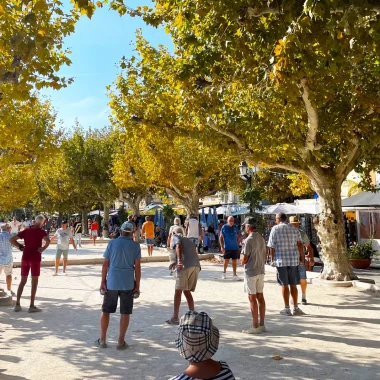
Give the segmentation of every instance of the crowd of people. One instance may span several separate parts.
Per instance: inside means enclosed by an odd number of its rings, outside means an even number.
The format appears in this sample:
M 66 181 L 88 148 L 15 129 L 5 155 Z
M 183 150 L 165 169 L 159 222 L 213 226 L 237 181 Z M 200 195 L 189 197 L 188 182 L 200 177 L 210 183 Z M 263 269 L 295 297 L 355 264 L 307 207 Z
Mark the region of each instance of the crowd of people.
M 302 303 L 306 304 L 306 261 L 313 267 L 313 255 L 307 235 L 300 229 L 300 221 L 295 217 L 290 217 L 288 222 L 286 214 L 281 213 L 276 216 L 276 224 L 272 229 L 267 243 L 256 230 L 256 220 L 250 216 L 243 222 L 244 234 L 240 232 L 232 216 L 219 230 L 219 242 L 224 260 L 222 278 L 226 280 L 226 272 L 230 261 L 232 260 L 233 280 L 240 280 L 236 272 L 237 264 L 239 259 L 244 268 L 244 289 L 247 294 L 252 321 L 251 326 L 242 332 L 249 334 L 266 333 L 265 319 L 266 305 L 264 297 L 264 279 L 269 247 L 270 255 L 270 265 L 276 267 L 277 282 L 280 286 L 285 308 L 279 314 L 286 316 L 295 316 L 304 314 L 299 307 L 297 285 L 301 285 Z M 174 272 L 175 283 L 173 313 L 165 322 L 170 325 L 179 325 L 176 344 L 180 353 L 189 363 L 188 368 L 172 380 L 211 379 L 235 379 L 226 362 L 213 361 L 212 356 L 217 352 L 219 341 L 219 331 L 213 324 L 212 319 L 204 312 L 196 312 L 194 296 L 201 267 L 197 250 L 202 239 L 203 229 L 198 219 L 193 214 L 183 228 L 180 218 L 175 218 L 166 241 L 169 252 L 170 270 Z M 141 269 L 141 247 L 138 241 L 136 224 L 131 216 L 119 229 L 119 236 L 109 242 L 105 251 L 101 277 L 100 292 L 104 295 L 102 307 L 99 338 L 94 342 L 98 348 L 107 348 L 107 331 L 111 314 L 116 312 L 119 299 L 121 316 L 117 350 L 123 350 L 129 347 L 125 339 L 133 309 L 134 300 L 140 296 Z M 71 243 L 76 250 L 81 241 L 81 225 L 79 217 L 69 228 L 67 220 L 63 220 L 61 225 L 50 239 L 47 229 L 44 216 L 38 215 L 30 226 L 23 226 L 15 220 L 1 225 L 0 240 L 0 272 L 5 271 L 7 290 L 11 296 L 12 268 L 12 245 L 23 252 L 21 263 L 21 280 L 18 287 L 14 312 L 22 311 L 21 299 L 29 274 L 31 275 L 31 294 L 28 312 L 33 313 L 42 311 L 35 304 L 35 300 L 40 272 L 41 256 L 52 241 L 57 240 L 55 272 L 57 276 L 60 259 L 63 255 L 63 274 L 66 270 L 68 249 Z M 155 225 L 147 216 L 141 227 L 141 235 L 147 244 L 149 257 L 151 256 L 155 238 Z M 182 294 L 187 302 L 188 312 L 179 319 Z M 290 309 L 290 296 L 292 300 L 293 310 Z

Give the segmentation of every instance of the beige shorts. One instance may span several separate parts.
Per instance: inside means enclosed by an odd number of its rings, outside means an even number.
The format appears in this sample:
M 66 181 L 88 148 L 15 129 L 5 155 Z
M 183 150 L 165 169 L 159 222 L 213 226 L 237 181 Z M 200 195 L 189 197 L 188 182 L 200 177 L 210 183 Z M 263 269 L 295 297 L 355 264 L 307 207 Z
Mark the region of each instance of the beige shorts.
M 184 269 L 177 273 L 176 271 L 176 280 L 175 289 L 178 290 L 186 291 L 190 291 L 194 292 L 197 284 L 198 276 L 200 271 L 200 267 L 189 267 L 191 268 Z
M 98 237 L 98 230 L 91 230 L 91 237 Z
M 249 294 L 254 295 L 258 293 L 263 293 L 264 283 L 264 274 L 259 274 L 261 275 L 253 276 L 254 277 L 245 276 L 244 283 L 244 290 Z
M 0 275 L 4 269 L 4 271 L 5 275 L 7 276 L 12 274 L 13 266 L 13 262 L 9 263 L 11 264 L 1 265 L 0 266 Z

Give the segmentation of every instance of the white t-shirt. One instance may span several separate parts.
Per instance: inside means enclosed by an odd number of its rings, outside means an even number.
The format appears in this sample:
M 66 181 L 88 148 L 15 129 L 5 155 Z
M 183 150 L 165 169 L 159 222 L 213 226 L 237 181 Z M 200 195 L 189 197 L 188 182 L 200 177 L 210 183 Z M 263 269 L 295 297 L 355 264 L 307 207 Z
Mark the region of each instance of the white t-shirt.
M 16 235 L 19 231 L 19 227 L 21 226 L 21 222 L 20 222 L 16 220 L 16 222 L 12 221 L 9 223 L 11 227 L 11 233 L 16 233 Z
M 68 250 L 69 248 L 70 238 L 74 237 L 73 236 L 72 232 L 68 227 L 67 229 L 59 228 L 56 232 L 54 236 L 58 237 L 57 238 L 57 248 L 63 250 Z
M 200 225 L 198 220 L 193 218 L 188 221 L 188 228 L 187 237 L 192 238 L 199 238 L 199 231 Z

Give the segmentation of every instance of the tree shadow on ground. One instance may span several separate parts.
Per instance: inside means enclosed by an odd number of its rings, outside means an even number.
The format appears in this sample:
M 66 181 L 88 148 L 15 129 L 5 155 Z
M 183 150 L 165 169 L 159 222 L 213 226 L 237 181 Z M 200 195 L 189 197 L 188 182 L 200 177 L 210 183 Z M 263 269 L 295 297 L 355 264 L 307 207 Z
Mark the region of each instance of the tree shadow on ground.
M 49 365 L 49 359 L 58 358 L 78 369 L 79 377 L 66 377 L 63 373 L 59 379 L 121 379 L 134 380 L 143 379 L 156 380 L 167 379 L 183 370 L 186 365 L 177 352 L 174 342 L 177 328 L 163 323 L 172 314 L 173 279 L 169 276 L 166 266 L 156 267 L 143 267 L 143 281 L 148 282 L 144 292 L 160 292 L 160 302 L 145 301 L 143 292 L 141 299 L 137 301 L 128 332 L 128 343 L 132 346 L 126 351 L 116 351 L 116 341 L 118 329 L 118 315 L 112 316 L 109 331 L 109 348 L 101 350 L 92 344 L 99 335 L 99 324 L 101 297 L 88 278 L 96 276 L 100 279 L 100 266 L 92 266 L 84 273 L 73 267 L 73 271 L 81 280 L 75 298 L 38 297 L 38 303 L 46 311 L 30 316 L 24 312 L 16 313 L 2 309 L 5 329 L 11 328 L 24 332 L 3 343 L 7 349 L 28 345 L 33 346 L 33 342 L 45 341 L 43 353 L 45 365 Z M 329 315 L 329 310 L 337 306 L 314 307 L 314 312 L 307 316 L 285 318 L 269 308 L 270 313 L 267 319 L 268 333 L 257 336 L 245 335 L 240 331 L 249 327 L 250 321 L 248 303 L 240 299 L 234 304 L 227 304 L 220 295 L 210 300 L 200 290 L 195 292 L 196 310 L 207 312 L 221 331 L 220 348 L 215 357 L 220 360 L 227 360 L 238 380 L 269 379 L 374 379 L 380 376 L 379 350 L 380 344 L 375 335 L 372 339 L 362 338 L 358 330 L 352 329 L 353 325 L 377 333 L 378 319 Z M 347 294 L 343 300 L 337 295 L 337 304 L 343 309 L 346 302 L 356 302 L 359 309 L 367 305 L 372 310 L 379 309 L 379 301 L 372 293 Z M 359 347 L 365 348 L 369 356 L 357 363 L 355 348 Z M 211 279 L 215 274 L 215 270 L 203 265 L 203 279 Z M 27 378 L 7 375 L 1 373 L 0 378 L 8 380 Z M 224 286 L 222 293 L 228 291 L 229 282 L 216 287 Z M 271 359 L 276 354 L 284 358 L 278 361 Z M 341 347 L 351 347 L 343 356 Z M 63 289 L 58 289 L 59 295 L 63 297 Z M 182 304 L 182 313 L 186 310 L 185 304 Z M 30 289 L 24 289 L 28 294 Z

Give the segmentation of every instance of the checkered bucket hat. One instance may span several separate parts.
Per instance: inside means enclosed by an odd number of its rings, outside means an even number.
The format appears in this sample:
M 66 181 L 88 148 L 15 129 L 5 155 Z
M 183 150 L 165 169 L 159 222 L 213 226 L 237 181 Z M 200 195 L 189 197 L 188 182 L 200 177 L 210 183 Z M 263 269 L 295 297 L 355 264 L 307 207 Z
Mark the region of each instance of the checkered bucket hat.
M 204 312 L 197 313 L 189 311 L 181 318 L 178 330 L 178 336 L 176 340 L 176 346 L 178 349 L 181 356 L 191 362 L 200 362 L 211 358 L 217 351 L 219 343 L 219 336 L 220 336 L 218 328 L 214 326 L 210 317 Z

